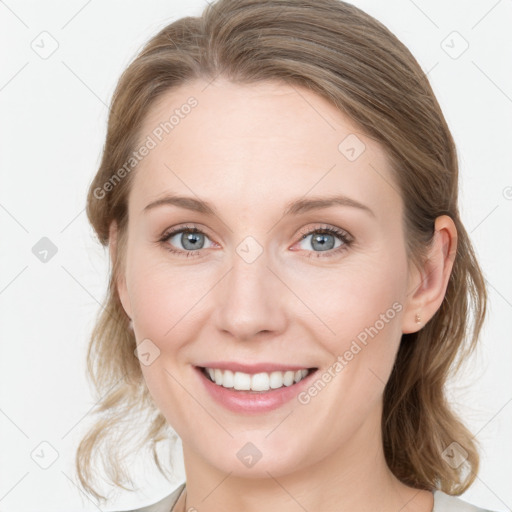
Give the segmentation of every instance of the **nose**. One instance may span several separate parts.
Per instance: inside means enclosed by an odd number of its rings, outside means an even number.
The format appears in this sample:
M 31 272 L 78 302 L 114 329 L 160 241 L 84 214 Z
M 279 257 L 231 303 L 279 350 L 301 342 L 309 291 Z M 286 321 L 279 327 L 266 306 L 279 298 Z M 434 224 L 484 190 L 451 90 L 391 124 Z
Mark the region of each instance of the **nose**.
M 269 262 L 264 250 L 255 261 L 245 259 L 237 253 L 233 255 L 231 268 L 227 275 L 217 287 L 215 300 L 218 305 L 215 309 L 215 321 L 217 329 L 225 334 L 229 333 L 235 340 L 246 341 L 261 337 L 277 336 L 286 329 L 287 321 L 287 312 L 284 305 L 287 295 L 287 289 L 276 275 L 275 270 L 269 268 Z

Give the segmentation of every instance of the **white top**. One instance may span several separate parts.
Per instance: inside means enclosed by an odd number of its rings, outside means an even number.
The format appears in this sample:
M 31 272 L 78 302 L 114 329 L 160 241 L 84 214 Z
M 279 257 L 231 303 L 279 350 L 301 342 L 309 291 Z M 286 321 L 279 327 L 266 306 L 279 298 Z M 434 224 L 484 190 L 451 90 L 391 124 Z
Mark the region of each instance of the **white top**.
M 434 504 L 432 512 L 494 512 L 487 509 L 483 509 L 468 503 L 457 497 L 449 495 L 439 490 L 434 490 Z M 172 512 L 175 505 L 185 488 L 186 483 L 183 483 L 172 493 L 154 504 L 124 512 Z

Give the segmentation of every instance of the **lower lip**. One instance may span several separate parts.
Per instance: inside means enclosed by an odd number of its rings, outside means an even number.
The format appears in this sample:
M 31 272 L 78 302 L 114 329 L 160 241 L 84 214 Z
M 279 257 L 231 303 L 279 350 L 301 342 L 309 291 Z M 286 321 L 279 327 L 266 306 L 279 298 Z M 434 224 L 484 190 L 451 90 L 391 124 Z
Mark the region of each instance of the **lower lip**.
M 241 413 L 250 413 L 254 414 L 268 412 L 278 408 L 298 395 L 304 388 L 308 386 L 311 378 L 316 372 L 316 370 L 310 372 L 304 379 L 292 385 L 260 392 L 250 391 L 240 391 L 217 385 L 205 376 L 200 367 L 194 367 L 207 390 L 217 403 L 234 412 Z

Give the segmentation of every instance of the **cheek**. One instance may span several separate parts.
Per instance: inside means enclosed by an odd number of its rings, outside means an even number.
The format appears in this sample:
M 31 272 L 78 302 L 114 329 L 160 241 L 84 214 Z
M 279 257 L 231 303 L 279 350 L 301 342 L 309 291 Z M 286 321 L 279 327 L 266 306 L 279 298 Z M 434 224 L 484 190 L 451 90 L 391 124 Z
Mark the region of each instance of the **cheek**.
M 325 415 L 324 421 L 339 425 L 345 420 L 344 411 L 349 410 L 353 413 L 353 429 L 361 419 L 366 417 L 379 401 L 392 369 L 401 338 L 401 319 L 403 308 L 403 291 L 405 284 L 403 272 L 405 260 L 381 257 L 373 261 L 359 262 L 351 267 L 344 269 L 338 283 L 329 285 L 326 295 L 322 295 L 317 288 L 313 299 L 317 307 L 318 314 L 334 332 L 317 338 L 331 356 L 331 364 L 340 363 L 331 371 L 335 376 L 327 386 L 328 392 L 313 406 L 317 414 Z M 334 409 L 329 412 L 322 412 L 321 401 L 336 403 L 340 405 L 340 409 Z M 352 428 L 347 425 L 347 432 Z
M 393 258 L 386 259 L 385 255 L 371 260 L 366 258 L 351 262 L 335 272 L 330 272 L 313 283 L 304 282 L 301 287 L 307 303 L 316 317 L 307 322 L 312 326 L 313 321 L 318 328 L 316 332 L 325 332 L 323 339 L 329 352 L 337 355 L 351 348 L 352 341 L 357 340 L 362 345 L 375 337 L 396 339 L 401 333 L 401 312 L 404 308 L 404 291 L 406 284 L 406 261 L 395 254 Z
M 200 299 L 208 290 L 208 282 L 200 272 L 194 272 L 178 265 L 169 263 L 163 256 L 156 257 L 141 251 L 132 253 L 127 278 L 127 284 L 134 317 L 134 323 L 140 336 L 150 338 L 158 345 L 167 344 L 173 340 L 181 339 L 180 330 L 186 325 L 190 326 L 190 322 L 201 309 Z
M 358 429 L 362 421 L 377 407 L 392 369 L 401 338 L 401 317 L 403 309 L 403 291 L 405 284 L 403 272 L 405 260 L 384 257 L 377 258 L 372 262 L 359 262 L 339 271 L 339 280 L 328 279 L 311 289 L 308 296 L 308 303 L 330 330 L 322 329 L 326 334 L 318 336 L 320 323 L 315 317 L 307 325 L 311 332 L 317 332 L 316 341 L 331 355 L 322 374 L 318 375 L 317 380 L 325 380 L 326 384 L 314 381 L 301 397 L 310 417 L 319 418 L 319 425 L 333 425 L 332 432 L 322 434 L 328 443 L 338 444 L 342 435 L 350 436 Z M 337 404 L 334 408 L 325 404 Z
M 194 422 L 197 414 L 197 405 L 183 390 L 183 386 L 190 379 L 188 362 L 182 348 L 198 336 L 197 330 L 202 324 L 197 319 L 202 310 L 201 298 L 208 290 L 203 276 L 197 276 L 192 272 L 171 264 L 164 257 L 156 258 L 147 252 L 130 252 L 127 276 L 127 283 L 134 320 L 134 325 L 137 343 L 149 348 L 145 351 L 150 353 L 151 363 L 146 365 L 141 358 L 141 369 L 149 392 L 154 402 L 166 419 L 181 435 L 186 433 L 186 426 Z

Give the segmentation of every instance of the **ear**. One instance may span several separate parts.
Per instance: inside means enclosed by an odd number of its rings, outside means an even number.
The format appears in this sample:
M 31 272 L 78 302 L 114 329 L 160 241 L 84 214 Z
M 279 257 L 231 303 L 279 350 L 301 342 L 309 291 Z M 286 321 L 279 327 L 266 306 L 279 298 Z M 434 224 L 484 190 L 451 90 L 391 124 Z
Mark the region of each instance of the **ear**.
M 432 318 L 441 305 L 445 296 L 457 249 L 457 232 L 453 220 L 448 215 L 443 215 L 436 218 L 434 238 L 425 262 L 421 269 L 416 268 L 410 273 L 407 292 L 408 296 L 405 311 L 402 317 L 402 333 L 410 333 L 418 331 Z
M 116 280 L 116 288 L 123 308 L 130 319 L 132 318 L 132 310 L 127 289 L 125 272 L 120 270 Z M 109 228 L 109 253 L 112 264 L 112 268 L 116 270 L 116 263 L 119 256 L 118 249 L 119 251 L 118 241 L 119 235 L 118 226 L 116 221 L 112 221 Z

